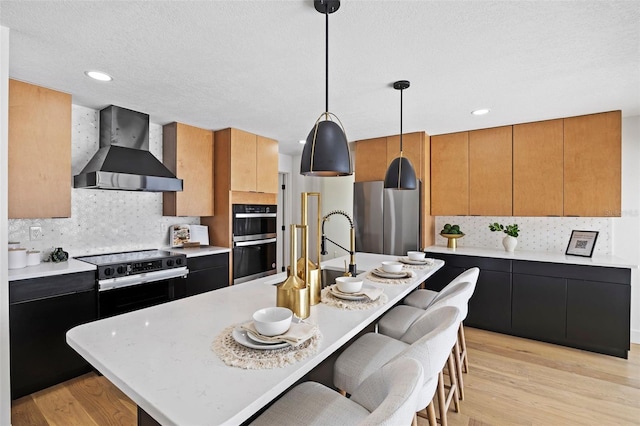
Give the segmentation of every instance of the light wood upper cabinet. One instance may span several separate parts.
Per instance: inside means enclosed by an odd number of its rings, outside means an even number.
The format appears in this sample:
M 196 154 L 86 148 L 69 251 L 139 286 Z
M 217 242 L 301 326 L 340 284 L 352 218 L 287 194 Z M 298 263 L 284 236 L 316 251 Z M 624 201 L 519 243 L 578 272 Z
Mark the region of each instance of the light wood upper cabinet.
M 70 217 L 71 213 L 71 95 L 15 80 L 9 79 L 8 178 L 8 218 L 39 218 Z
M 214 212 L 214 195 L 213 191 L 214 179 L 213 137 L 212 131 L 174 122 L 163 126 L 163 162 L 177 177 L 183 180 L 183 192 L 163 192 L 163 216 L 212 216 Z
M 469 215 L 469 140 L 468 131 L 431 137 L 431 214 L 435 216 L 442 215 Z
M 264 193 L 278 193 L 278 141 L 257 135 L 256 145 L 256 157 L 257 161 L 256 172 L 256 191 Z
M 354 172 L 355 182 L 375 181 L 384 180 L 388 166 L 387 159 L 387 136 L 378 138 L 356 141 L 355 148 L 356 153 L 355 158 Z
M 230 164 L 231 190 L 238 191 L 256 191 L 257 167 L 257 139 L 255 134 L 236 129 L 231 129 L 230 148 Z
M 469 131 L 469 214 L 487 216 L 512 216 L 512 126 L 500 127 L 473 131 Z
M 564 216 L 592 216 L 597 217 L 621 215 L 621 111 L 603 113 L 569 118 L 564 119 Z
M 563 216 L 563 119 L 513 125 L 513 216 Z

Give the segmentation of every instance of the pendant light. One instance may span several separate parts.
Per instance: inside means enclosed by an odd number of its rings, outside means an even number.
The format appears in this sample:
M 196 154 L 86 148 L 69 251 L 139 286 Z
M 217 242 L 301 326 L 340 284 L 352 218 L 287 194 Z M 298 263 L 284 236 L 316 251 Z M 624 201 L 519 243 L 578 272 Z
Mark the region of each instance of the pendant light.
M 384 184 L 384 188 L 388 188 L 402 190 L 409 190 L 416 189 L 417 185 L 417 181 L 415 171 L 409 159 L 403 156 L 402 112 L 403 100 L 403 91 L 410 86 L 410 82 L 406 80 L 400 80 L 393 84 L 394 89 L 399 90 L 401 95 L 400 110 L 400 155 L 391 162 L 385 176 Z
M 308 176 L 344 176 L 353 174 L 348 143 L 342 124 L 335 114 L 329 113 L 328 100 L 328 43 L 329 15 L 337 10 L 340 5 L 340 0 L 314 0 L 315 10 L 325 15 L 326 25 L 326 38 L 325 42 L 326 52 L 325 64 L 326 68 L 325 81 L 325 110 L 316 121 L 306 140 L 302 154 L 300 169 L 300 174 Z

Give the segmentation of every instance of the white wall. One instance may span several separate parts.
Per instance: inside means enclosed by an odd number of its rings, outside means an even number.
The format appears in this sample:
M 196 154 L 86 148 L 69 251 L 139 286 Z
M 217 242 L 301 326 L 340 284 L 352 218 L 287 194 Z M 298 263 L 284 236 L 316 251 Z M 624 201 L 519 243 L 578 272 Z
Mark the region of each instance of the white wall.
M 640 166 L 640 115 L 623 119 L 622 126 L 622 213 L 620 218 L 613 219 L 613 249 L 612 254 L 633 261 L 636 265 L 640 265 Z M 631 338 L 632 342 L 640 344 L 640 270 L 632 269 Z
M 7 233 L 8 211 L 8 191 L 7 187 L 8 173 L 8 85 L 9 59 L 9 29 L 5 27 L 0 27 L 0 175 L 0 247 L 7 247 L 8 239 Z M 9 343 L 8 270 L 3 266 L 8 264 L 7 251 L 3 249 L 0 253 L 0 277 L 0 424 L 9 425 L 11 421 L 11 407 L 9 365 L 10 356 Z

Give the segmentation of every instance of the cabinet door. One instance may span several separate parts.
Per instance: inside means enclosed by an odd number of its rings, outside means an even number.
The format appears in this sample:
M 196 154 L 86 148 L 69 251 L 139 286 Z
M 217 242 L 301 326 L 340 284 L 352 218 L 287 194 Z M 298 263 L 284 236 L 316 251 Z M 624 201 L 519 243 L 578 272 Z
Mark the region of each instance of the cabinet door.
M 469 215 L 469 151 L 468 132 L 461 132 L 452 134 L 431 136 L 431 214 L 435 216 L 441 215 Z
M 8 218 L 36 218 L 71 217 L 71 95 L 22 82 L 9 79 L 9 110 L 8 179 Z
M 76 326 L 97 319 L 97 309 L 96 292 L 92 291 L 83 292 L 12 304 L 9 307 L 11 374 L 11 398 L 15 399 L 70 379 L 91 370 L 88 363 L 66 343 L 66 332 Z
M 278 142 L 274 140 L 261 136 L 257 136 L 256 161 L 256 191 L 266 193 L 277 193 L 278 191 Z
M 567 339 L 578 347 L 616 355 L 626 358 L 630 339 L 630 285 L 571 279 L 568 282 L 567 319 Z
M 509 333 L 511 330 L 511 274 L 507 272 L 481 270 L 478 281 L 473 295 L 469 301 L 469 309 L 467 318 L 465 324 L 474 327 L 495 331 Z
M 485 216 L 512 216 L 512 126 L 501 127 L 474 131 L 469 131 L 469 214 Z
M 387 137 L 356 141 L 355 172 L 355 181 L 358 182 L 384 180 L 388 166 L 387 159 Z
M 563 119 L 513 125 L 513 216 L 563 216 Z
M 530 337 L 553 342 L 564 341 L 566 324 L 566 297 L 567 287 L 566 280 L 562 278 L 519 274 L 514 273 L 512 277 L 513 292 L 512 301 L 512 330 L 514 334 L 526 337 Z
M 403 134 L 403 156 L 407 158 L 413 164 L 417 179 L 424 180 L 423 169 L 423 157 L 424 137 L 425 133 L 421 132 L 415 132 L 413 133 Z M 400 136 L 398 135 L 387 137 L 387 165 L 400 155 Z
M 569 118 L 564 119 L 564 216 L 585 216 L 590 217 L 621 216 L 621 111 L 610 112 Z
M 256 135 L 237 129 L 231 129 L 231 147 L 230 152 L 231 176 L 230 189 L 233 191 L 243 191 L 247 192 L 256 191 L 257 165 L 257 140 Z
M 187 265 L 189 268 L 186 285 L 186 296 L 190 296 L 226 287 L 229 285 L 229 252 L 223 254 L 219 254 L 207 256 L 193 257 L 187 259 Z
M 183 179 L 183 192 L 163 192 L 163 214 L 169 216 L 212 216 L 214 212 L 213 185 L 214 181 L 213 138 L 213 133 L 209 130 L 199 128 L 180 123 L 171 123 L 163 127 L 163 162 L 178 178 Z

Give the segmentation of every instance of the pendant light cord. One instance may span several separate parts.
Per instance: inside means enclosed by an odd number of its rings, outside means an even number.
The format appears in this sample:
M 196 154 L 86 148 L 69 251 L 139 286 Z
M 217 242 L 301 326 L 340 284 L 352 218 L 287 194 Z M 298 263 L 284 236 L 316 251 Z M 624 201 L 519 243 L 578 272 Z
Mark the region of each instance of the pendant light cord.
M 325 35 L 326 33 L 325 44 L 325 84 L 325 111 L 329 112 L 328 104 L 329 100 L 329 94 L 328 96 L 329 88 L 329 50 L 329 19 L 328 4 L 325 11 L 326 23 L 326 30 Z
M 401 96 L 400 121 L 400 155 L 402 158 L 403 150 L 403 122 L 402 124 L 403 118 L 403 93 L 404 89 L 400 89 Z

